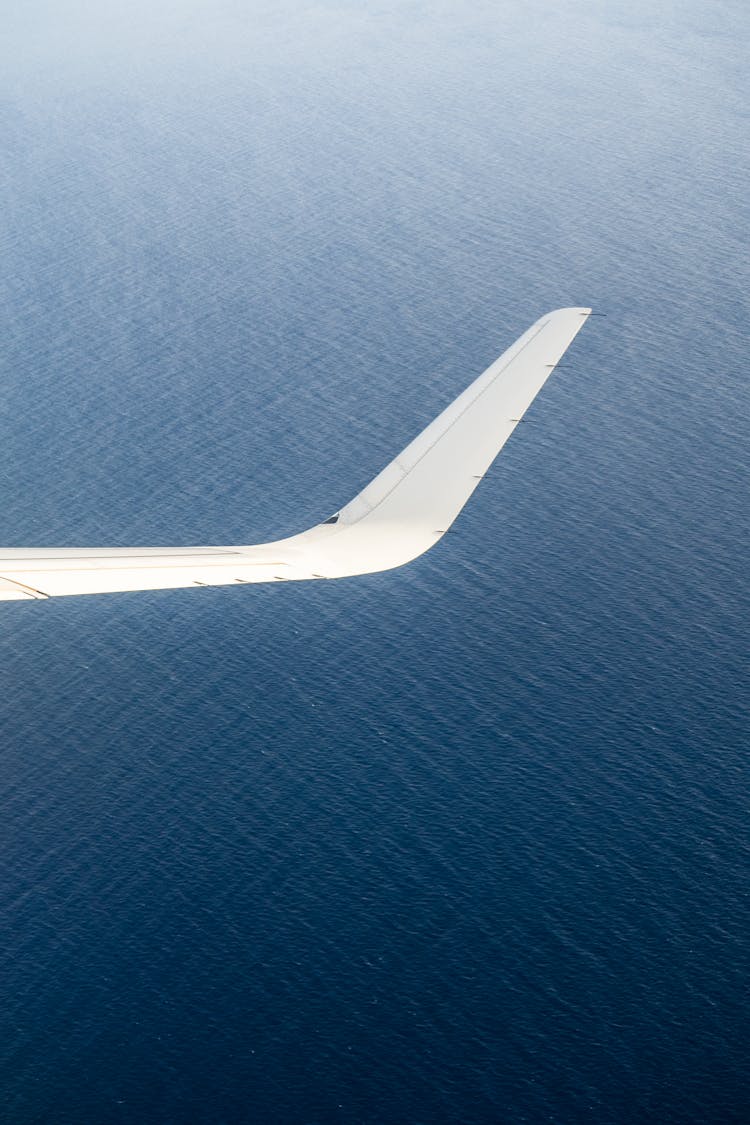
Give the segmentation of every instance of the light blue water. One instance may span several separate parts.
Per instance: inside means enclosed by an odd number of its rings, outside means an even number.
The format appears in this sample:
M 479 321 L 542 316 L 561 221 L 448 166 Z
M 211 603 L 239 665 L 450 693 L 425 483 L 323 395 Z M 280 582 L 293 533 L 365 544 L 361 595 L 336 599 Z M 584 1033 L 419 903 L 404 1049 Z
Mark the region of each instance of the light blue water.
M 2 873 L 3 993 L 0 1044 L 4 1120 L 15 1123 L 302 1123 L 733 1122 L 747 1120 L 748 657 L 747 94 L 748 12 L 742 3 L 623 3 L 253 4 L 77 5 L 68 0 L 3 16 L 1 538 L 10 545 L 254 542 L 298 530 L 337 509 L 539 314 L 564 304 L 590 304 L 607 318 L 592 319 L 452 533 L 433 553 L 398 573 L 327 584 L 155 593 L 2 605 Z

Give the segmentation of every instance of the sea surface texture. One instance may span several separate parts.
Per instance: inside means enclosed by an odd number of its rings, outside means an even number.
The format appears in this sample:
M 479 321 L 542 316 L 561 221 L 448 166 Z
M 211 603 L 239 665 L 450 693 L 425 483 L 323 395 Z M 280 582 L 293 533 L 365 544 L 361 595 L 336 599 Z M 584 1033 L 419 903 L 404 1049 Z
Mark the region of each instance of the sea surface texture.
M 0 1119 L 13 1125 L 631 1125 L 709 1125 L 750 1121 L 749 673 L 748 92 L 750 9 L 743 0 L 532 0 L 420 2 L 32 1 L 5 10 L 0 61 L 1 540 L 10 547 L 258 542 L 304 529 L 339 508 L 537 317 L 559 305 L 590 305 L 597 311 L 444 542 L 403 571 L 344 581 L 101 596 L 0 605 L 0 951 Z

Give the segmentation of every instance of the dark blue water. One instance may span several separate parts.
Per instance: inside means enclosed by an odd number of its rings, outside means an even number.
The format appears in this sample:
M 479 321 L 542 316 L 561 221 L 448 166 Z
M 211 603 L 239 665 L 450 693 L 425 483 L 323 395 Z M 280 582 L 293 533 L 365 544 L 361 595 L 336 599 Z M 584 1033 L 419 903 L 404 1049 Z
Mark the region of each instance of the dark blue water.
M 9 546 L 263 541 L 313 524 L 347 500 L 452 397 L 546 309 L 588 303 L 598 311 L 452 532 L 434 552 L 402 571 L 343 582 L 110 596 L 2 606 L 1 1117 L 11 1123 L 266 1123 L 270 1125 L 739 1122 L 749 1119 L 748 491 L 747 7 L 739 2 L 629 3 L 245 4 L 81 5 L 59 0 L 3 15 L 1 537 Z

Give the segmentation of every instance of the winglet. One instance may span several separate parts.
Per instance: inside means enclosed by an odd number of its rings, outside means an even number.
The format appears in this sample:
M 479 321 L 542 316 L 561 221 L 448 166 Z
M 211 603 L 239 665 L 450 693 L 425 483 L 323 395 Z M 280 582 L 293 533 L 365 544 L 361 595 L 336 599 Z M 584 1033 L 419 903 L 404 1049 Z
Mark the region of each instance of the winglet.
M 426 551 L 446 532 L 468 500 L 473 491 L 592 311 L 586 307 L 556 309 L 537 321 L 436 418 L 353 499 L 337 513 L 337 518 L 281 543 L 315 557 L 315 571 L 331 578 L 398 567 Z

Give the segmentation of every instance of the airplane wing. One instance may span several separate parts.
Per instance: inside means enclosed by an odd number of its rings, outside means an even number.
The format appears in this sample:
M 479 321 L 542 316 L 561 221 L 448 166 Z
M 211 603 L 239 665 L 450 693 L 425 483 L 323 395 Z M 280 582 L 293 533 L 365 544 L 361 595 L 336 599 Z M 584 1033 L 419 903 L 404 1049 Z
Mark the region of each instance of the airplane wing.
M 400 567 L 425 552 L 443 537 L 592 310 L 584 308 L 564 308 L 548 313 L 533 325 L 433 421 L 355 498 L 328 520 L 300 534 L 271 543 L 235 547 L 0 549 L 0 600 L 44 599 L 52 596 L 345 577 Z

